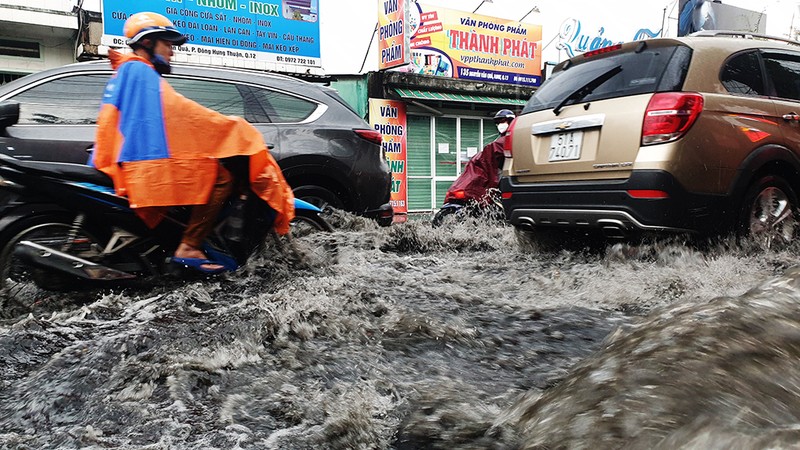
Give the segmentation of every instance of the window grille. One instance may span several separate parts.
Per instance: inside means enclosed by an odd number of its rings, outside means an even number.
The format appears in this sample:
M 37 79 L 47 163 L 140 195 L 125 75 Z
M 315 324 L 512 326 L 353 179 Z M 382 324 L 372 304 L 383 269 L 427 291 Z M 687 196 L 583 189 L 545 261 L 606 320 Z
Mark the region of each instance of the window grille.
M 28 58 L 39 59 L 41 56 L 40 46 L 38 42 L 22 41 L 7 39 L 0 39 L 0 56 L 7 56 Z

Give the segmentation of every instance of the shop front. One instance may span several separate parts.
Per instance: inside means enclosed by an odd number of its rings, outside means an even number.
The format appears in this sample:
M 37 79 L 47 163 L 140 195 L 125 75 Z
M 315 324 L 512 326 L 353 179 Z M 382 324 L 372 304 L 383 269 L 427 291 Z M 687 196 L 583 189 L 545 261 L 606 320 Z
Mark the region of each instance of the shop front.
M 497 111 L 504 108 L 519 112 L 528 98 L 492 97 L 440 93 L 433 91 L 412 91 L 397 89 L 400 95 L 423 93 L 427 96 L 441 98 L 427 100 L 404 96 L 407 107 L 407 146 L 406 166 L 408 214 L 432 212 L 442 205 L 446 191 L 461 173 L 469 159 L 481 150 L 484 146 L 499 137 L 492 118 Z M 436 109 L 441 113 L 432 113 L 427 107 Z
M 470 158 L 499 136 L 492 119 L 500 108 L 519 112 L 541 81 L 541 26 L 403 0 L 378 0 L 379 72 L 368 74 L 369 121 L 383 136 L 384 150 L 393 173 L 393 205 L 397 214 L 429 213 L 441 207 L 447 190 L 462 172 Z
M 509 109 L 518 114 L 536 88 L 508 84 L 481 82 L 399 72 L 371 72 L 365 76 L 335 77 L 332 86 L 384 136 L 384 151 L 393 173 L 393 205 L 399 214 L 429 214 L 442 206 L 446 191 L 461 173 L 468 160 L 499 135 L 492 120 L 494 115 L 499 109 Z

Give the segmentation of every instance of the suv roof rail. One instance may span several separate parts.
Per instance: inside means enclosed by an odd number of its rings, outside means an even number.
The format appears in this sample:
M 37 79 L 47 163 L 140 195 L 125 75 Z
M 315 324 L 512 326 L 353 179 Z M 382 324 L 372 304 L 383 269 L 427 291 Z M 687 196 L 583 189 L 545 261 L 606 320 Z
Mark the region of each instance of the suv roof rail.
M 800 46 L 800 42 L 791 39 L 763 34 L 742 31 L 720 30 L 704 30 L 689 34 L 688 37 L 737 37 L 745 39 L 760 39 L 786 43 Z

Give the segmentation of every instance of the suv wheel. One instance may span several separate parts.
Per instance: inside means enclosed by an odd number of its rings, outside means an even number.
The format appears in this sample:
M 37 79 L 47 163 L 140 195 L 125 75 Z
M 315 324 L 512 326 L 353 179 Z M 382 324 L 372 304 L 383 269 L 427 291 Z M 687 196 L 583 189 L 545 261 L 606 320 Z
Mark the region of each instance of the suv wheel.
M 798 204 L 796 195 L 789 183 L 779 176 L 767 176 L 760 179 L 751 186 L 744 198 L 739 224 L 740 236 L 747 238 L 760 247 L 767 249 L 785 246 L 793 241 L 797 233 L 799 226 L 797 212 Z
M 332 192 L 324 187 L 313 185 L 307 185 L 305 186 L 301 186 L 293 190 L 295 197 L 306 201 L 323 210 L 328 208 L 343 209 L 344 205 L 340 198 Z

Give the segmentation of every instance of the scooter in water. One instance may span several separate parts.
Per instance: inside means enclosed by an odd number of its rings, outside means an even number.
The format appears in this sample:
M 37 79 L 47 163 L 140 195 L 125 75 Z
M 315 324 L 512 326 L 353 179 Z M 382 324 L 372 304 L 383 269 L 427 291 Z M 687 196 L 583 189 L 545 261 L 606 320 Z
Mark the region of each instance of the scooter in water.
M 482 150 L 473 156 L 467 163 L 463 171 L 450 187 L 446 193 L 443 205 L 432 218 L 432 226 L 436 227 L 441 226 L 444 222 L 467 217 L 478 217 L 501 221 L 505 219 L 500 198 L 500 192 L 498 188 L 500 174 L 505 161 L 505 141 L 507 137 L 507 133 L 516 116 L 513 112 L 507 109 L 502 109 L 493 116 L 499 135 L 495 140 L 485 145 Z
M 181 270 L 170 258 L 178 245 L 190 213 L 190 207 L 173 207 L 157 227 L 149 229 L 130 207 L 127 198 L 115 195 L 111 179 L 103 173 L 86 165 L 46 162 L 24 161 L 0 154 L 0 283 L 6 286 L 32 282 L 40 288 L 48 290 L 70 290 L 93 285 L 102 285 L 173 274 Z M 231 271 L 243 265 L 260 248 L 271 233 L 275 212 L 246 186 L 240 185 L 227 202 L 203 248 L 208 257 Z M 292 234 L 301 229 L 331 231 L 331 227 L 320 214 L 320 208 L 295 198 L 296 217 L 292 223 Z M 243 163 L 241 156 L 223 161 L 229 169 Z
M 502 220 L 504 216 L 498 187 L 499 181 L 499 174 L 504 162 L 503 146 L 505 138 L 501 137 L 486 146 L 469 160 L 462 173 L 448 189 L 443 206 L 437 211 L 432 220 L 432 225 L 436 227 L 441 226 L 445 221 L 455 218 L 482 216 Z
M 441 226 L 449 221 L 461 221 L 468 217 L 487 219 L 494 221 L 501 222 L 505 220 L 504 212 L 502 208 L 500 189 L 495 188 L 488 188 L 482 197 L 476 199 L 455 197 L 443 205 L 434 215 L 432 221 L 432 226 L 437 227 Z

